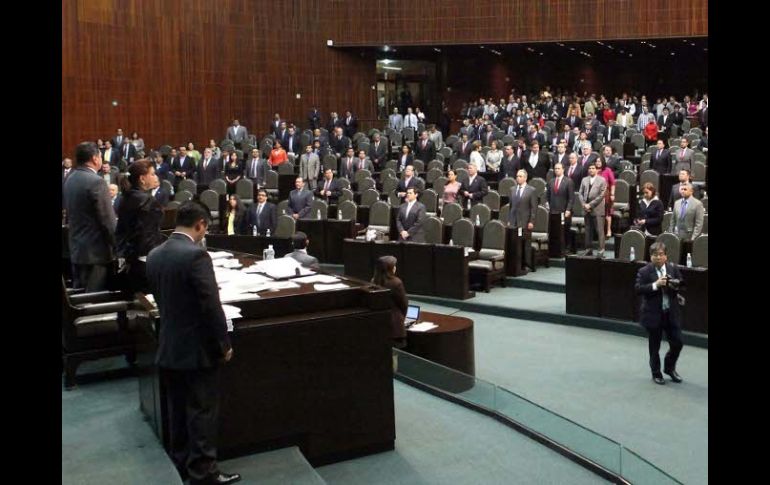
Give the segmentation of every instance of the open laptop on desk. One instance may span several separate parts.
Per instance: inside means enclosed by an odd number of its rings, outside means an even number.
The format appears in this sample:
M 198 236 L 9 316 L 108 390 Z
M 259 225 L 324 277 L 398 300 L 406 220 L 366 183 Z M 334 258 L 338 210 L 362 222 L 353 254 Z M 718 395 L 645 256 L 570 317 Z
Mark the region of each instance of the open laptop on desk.
M 408 307 L 404 322 L 405 327 L 409 327 L 418 321 L 420 314 L 420 307 L 415 305 L 408 305 Z

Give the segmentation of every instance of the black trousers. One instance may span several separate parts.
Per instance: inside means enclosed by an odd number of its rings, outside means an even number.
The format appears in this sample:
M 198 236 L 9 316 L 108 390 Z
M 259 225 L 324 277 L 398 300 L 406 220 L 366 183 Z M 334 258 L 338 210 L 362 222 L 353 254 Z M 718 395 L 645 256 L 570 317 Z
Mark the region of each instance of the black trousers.
M 115 267 L 115 262 L 103 264 L 74 264 L 74 274 L 75 280 L 73 283 L 75 288 L 85 288 L 86 293 L 105 291 L 109 289 L 114 281 Z
M 160 369 L 162 378 L 167 390 L 166 397 L 170 427 L 170 442 L 169 453 L 182 479 L 190 478 L 191 482 L 204 481 L 219 473 L 216 458 L 216 440 L 218 431 L 219 397 L 219 387 L 220 371 L 218 367 L 207 369 L 183 370 Z
M 669 343 L 669 350 L 666 354 L 664 360 L 664 372 L 670 372 L 675 370 L 677 361 L 683 346 L 681 335 L 681 329 L 677 326 L 672 325 L 669 319 L 669 312 L 664 312 L 662 319 L 661 324 L 658 328 L 652 329 L 648 328 L 648 345 L 650 360 L 650 368 L 654 376 L 661 376 L 661 365 L 659 352 L 664 331 L 665 332 Z

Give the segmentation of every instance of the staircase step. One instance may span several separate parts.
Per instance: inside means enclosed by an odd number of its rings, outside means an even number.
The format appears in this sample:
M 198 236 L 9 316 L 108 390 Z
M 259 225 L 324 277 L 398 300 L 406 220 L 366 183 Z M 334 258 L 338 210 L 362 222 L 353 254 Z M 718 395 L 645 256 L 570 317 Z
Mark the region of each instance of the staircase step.
M 245 485 L 251 484 L 270 485 L 283 485 L 289 483 L 295 485 L 322 485 L 327 484 L 305 458 L 297 446 L 285 448 L 227 460 L 220 463 L 220 468 L 228 473 L 239 473 L 242 477 L 241 483 Z

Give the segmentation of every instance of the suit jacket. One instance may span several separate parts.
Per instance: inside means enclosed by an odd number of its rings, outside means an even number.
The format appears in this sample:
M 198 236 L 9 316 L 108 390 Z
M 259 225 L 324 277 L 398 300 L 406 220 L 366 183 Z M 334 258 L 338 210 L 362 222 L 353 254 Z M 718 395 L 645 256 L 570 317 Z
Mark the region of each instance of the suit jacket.
M 123 172 L 129 164 L 134 162 L 137 158 L 137 151 L 133 143 L 128 143 L 123 146 L 119 149 L 120 157 L 120 163 L 119 167 Z M 126 153 L 126 147 L 128 147 L 128 153 Z
M 586 162 L 584 164 L 584 158 L 585 158 L 582 154 L 578 154 L 578 165 L 582 165 L 583 171 L 587 176 L 588 170 L 588 166 L 595 164 L 596 160 L 598 159 L 598 155 L 593 151 L 587 158 Z
M 246 161 L 245 176 L 250 179 L 254 183 L 263 186 L 266 184 L 266 174 L 271 168 L 267 159 L 259 158 L 256 159 L 252 158 Z M 255 167 L 254 166 L 256 163 L 256 177 L 253 176 Z
M 689 169 L 692 173 L 693 155 L 693 150 L 689 148 L 685 148 L 683 157 L 681 154 L 683 149 L 677 147 L 671 154 L 672 159 L 672 163 L 675 163 L 673 172 L 678 173 L 682 169 Z
M 348 147 L 352 146 L 351 142 L 349 138 L 343 135 L 341 139 L 338 139 L 336 135 L 330 137 L 329 143 L 332 150 L 335 154 L 339 154 L 343 157 Z
M 374 165 L 378 170 L 384 167 L 386 161 L 388 150 L 388 144 L 381 139 L 377 148 L 374 141 L 370 144 L 368 154 L 367 154 L 372 161 Z
M 198 183 L 208 185 L 214 180 L 218 178 L 222 178 L 222 173 L 223 171 L 221 159 L 213 158 L 213 157 L 209 159 L 208 165 L 206 165 L 206 159 L 202 158 L 195 175 Z
M 582 204 L 588 204 L 592 207 L 590 213 L 586 212 L 586 217 L 590 217 L 591 213 L 595 216 L 605 216 L 605 196 L 608 189 L 606 180 L 601 176 L 597 174 L 592 185 L 590 182 L 590 176 L 586 175 L 582 180 L 579 192 L 579 196 Z
M 306 180 L 310 180 L 317 181 L 320 171 L 320 158 L 315 154 L 311 152 L 311 154 L 303 153 L 300 159 L 299 176 Z
M 568 210 L 572 211 L 575 193 L 573 181 L 564 174 L 557 190 L 555 188 L 556 176 L 546 184 L 546 199 L 549 205 L 549 213 L 554 214 L 562 213 Z
M 115 232 L 117 251 L 118 256 L 131 261 L 141 256 L 146 256 L 155 247 L 161 244 L 165 239 L 160 230 L 160 225 L 163 214 L 160 203 L 148 192 L 136 189 L 121 194 L 121 202 L 117 211 L 118 220 Z
M 116 169 L 114 170 L 109 170 L 111 171 L 107 174 L 101 171 L 97 174 L 100 178 L 104 179 L 107 184 L 117 184 L 117 178 L 118 170 Z
M 277 223 L 277 209 L 275 204 L 266 201 L 263 208 L 257 217 L 258 203 L 251 204 L 248 210 L 248 214 L 247 223 L 249 227 L 257 226 L 258 235 L 265 236 L 268 228 L 274 235 Z
M 534 224 L 536 213 L 538 203 L 535 188 L 527 184 L 523 187 L 520 198 L 516 196 L 519 186 L 518 184 L 511 188 L 510 198 L 509 223 L 512 227 L 526 227 L 529 222 Z
M 389 125 L 394 131 L 400 132 L 403 126 L 403 116 L 400 114 L 391 114 L 389 117 Z
M 171 195 L 167 189 L 162 186 L 159 186 L 155 194 L 155 198 L 159 203 L 161 207 L 165 207 L 170 201 Z
M 607 126 L 607 130 L 605 136 L 605 140 L 611 140 L 620 139 L 620 136 L 624 129 L 618 125 L 612 126 Z
M 414 176 L 410 178 L 408 184 L 405 178 L 401 178 L 398 183 L 397 187 L 396 192 L 406 192 L 407 189 L 411 187 L 417 189 L 419 188 L 418 176 Z
M 661 325 L 663 313 L 663 294 L 668 295 L 669 305 L 669 324 L 676 328 L 681 328 L 678 295 L 678 291 L 673 289 L 669 286 L 653 288 L 653 284 L 660 278 L 654 264 L 649 263 L 638 270 L 635 285 L 636 294 L 642 295 L 640 314 L 640 324 L 648 329 L 657 329 Z M 684 280 L 676 264 L 667 261 L 665 265 L 667 275 L 680 281 L 680 289 L 684 289 Z
M 573 128 L 577 127 L 581 129 L 582 129 L 583 125 L 581 118 L 578 117 L 573 115 L 564 119 L 564 123 L 568 124 L 571 128 Z
M 284 149 L 287 153 L 291 152 L 298 156 L 304 152 L 304 150 L 301 146 L 300 135 L 296 133 L 290 137 L 287 132 L 282 141 L 282 145 Z
M 649 204 L 645 204 L 644 200 L 639 200 L 639 208 L 637 216 L 640 219 L 646 220 L 642 227 L 644 230 L 655 236 L 659 235 L 662 231 L 662 221 L 664 213 L 663 203 L 658 198 L 654 198 Z
M 573 187 L 579 188 L 586 173 L 581 165 L 579 161 L 576 164 L 572 174 L 569 174 L 570 166 L 569 164 L 564 166 L 564 174 L 570 178 L 573 182 Z
M 408 241 L 415 242 L 425 242 L 423 229 L 422 225 L 427 216 L 425 205 L 416 200 L 411 210 L 407 216 L 408 202 L 404 202 L 399 208 L 396 223 L 398 232 L 406 230 L 409 234 Z M 400 235 L 399 233 L 399 240 L 404 240 Z
M 458 141 L 453 147 L 455 152 L 458 153 L 458 158 L 461 158 L 467 161 L 470 157 L 470 154 L 473 150 L 471 137 L 469 135 L 469 139 L 466 145 L 465 149 L 463 149 L 463 141 Z
M 702 231 L 705 211 L 702 203 L 693 197 L 689 197 L 685 211 L 684 218 L 680 218 L 682 204 L 685 200 L 681 198 L 674 203 L 673 212 L 670 224 L 668 231 L 678 235 L 682 241 L 687 241 L 692 240 L 698 237 Z
M 311 130 L 314 130 L 321 127 L 320 122 L 321 116 L 319 110 L 312 110 L 309 112 L 308 119 L 309 125 Z
M 422 140 L 416 140 L 414 146 L 414 155 L 415 159 L 422 160 L 426 165 L 431 161 L 435 159 L 436 153 L 436 149 L 434 145 L 430 140 L 426 140 L 424 149 Z
M 117 135 L 110 140 L 112 145 L 113 149 L 117 150 L 122 147 L 123 143 L 127 138 L 125 135 L 121 136 L 119 139 Z
M 520 168 L 520 160 L 515 154 L 512 154 L 510 160 L 504 155 L 501 161 L 500 174 L 501 179 L 507 177 L 516 178 L 516 173 Z
M 235 143 L 242 143 L 248 136 L 248 132 L 245 126 L 239 125 L 237 128 L 230 126 L 227 131 L 226 135 L 226 139 L 232 140 Z
M 106 181 L 88 168 L 80 166 L 73 169 L 64 184 L 64 199 L 69 225 L 69 242 L 70 258 L 73 264 L 91 265 L 96 264 L 107 264 L 115 259 L 115 237 L 116 219 Z
M 283 257 L 294 259 L 301 263 L 302 266 L 315 270 L 317 270 L 320 268 L 318 259 L 310 255 L 303 251 L 295 249 L 292 253 L 287 254 Z
M 347 117 L 342 119 L 343 123 L 343 131 L 346 136 L 351 138 L 357 131 L 358 125 L 358 121 L 355 116 L 350 115 L 349 122 Z
M 110 155 L 109 164 L 119 167 L 121 162 L 121 156 L 119 150 L 113 147 L 109 151 L 110 151 Z M 103 161 L 107 162 L 106 152 L 109 150 L 103 149 L 105 150 L 101 150 Z
M 520 161 L 521 167 L 527 172 L 528 176 L 527 180 L 531 180 L 536 177 L 546 180 L 548 172 L 551 166 L 549 156 L 543 151 L 538 152 L 537 162 L 534 169 L 529 162 L 531 151 L 525 151 Z
M 177 183 L 184 178 L 192 179 L 195 172 L 195 163 L 193 158 L 189 155 L 185 157 L 184 161 L 181 160 L 181 157 L 177 156 L 173 161 L 171 165 L 171 173 L 178 171 L 184 175 L 180 177 L 176 177 L 176 181 Z
M 338 178 L 332 178 L 329 184 L 329 191 L 331 194 L 328 199 L 327 203 L 336 203 L 338 199 L 342 193 L 341 191 L 343 187 Z M 322 195 L 326 181 L 327 180 L 323 179 L 318 182 L 317 190 L 316 192 L 319 198 L 327 199 L 326 195 Z
M 159 308 L 161 321 L 156 362 L 160 367 L 183 370 L 215 367 L 230 347 L 225 318 L 214 273 L 212 261 L 206 250 L 196 244 L 184 234 L 174 233 L 162 244 L 149 253 L 146 266 L 148 282 Z
M 562 163 L 563 166 L 565 170 L 565 175 L 566 173 L 566 169 L 568 168 L 569 164 L 569 159 L 568 155 L 569 153 L 570 152 L 566 151 L 565 152 L 561 157 L 557 152 L 554 153 L 553 160 L 553 166 L 554 166 L 558 163 Z
M 341 118 L 337 117 L 338 118 L 330 118 L 330 119 L 327 126 L 327 131 L 331 134 L 333 133 L 335 128 L 338 127 L 342 127 L 343 125 L 343 121 Z
M 313 199 L 313 195 L 310 190 L 304 189 L 300 192 L 297 189 L 290 191 L 288 208 L 291 210 L 292 214 L 298 214 L 300 218 L 304 219 L 307 218 L 311 218 L 311 207 Z
M 488 191 L 488 186 L 486 181 L 481 175 L 477 174 L 475 178 L 469 185 L 468 182 L 463 182 L 460 189 L 460 193 L 467 191 L 471 193 L 470 197 L 472 201 L 472 205 L 482 201 L 483 197 L 487 195 Z
M 402 153 L 398 155 L 397 162 L 397 171 L 402 171 L 409 165 L 414 165 L 414 156 L 410 153 L 407 155 L 405 161 L 402 162 L 403 157 L 403 153 Z
M 672 173 L 672 166 L 670 153 L 668 149 L 663 149 L 658 156 L 658 149 L 652 152 L 650 160 L 650 168 L 654 170 L 660 174 L 668 174 Z
M 386 279 L 383 287 L 390 289 L 391 298 L 393 303 L 391 307 L 391 334 L 393 339 L 402 339 L 406 337 L 406 329 L 404 325 L 404 321 L 408 306 L 408 300 L 402 280 L 396 276 Z
M 667 205 L 665 206 L 672 210 L 673 210 L 674 204 L 677 200 L 681 199 L 681 195 L 679 190 L 681 185 L 680 183 L 672 185 L 670 197 Z M 693 192 L 692 197 L 693 197 L 699 200 L 701 199 L 700 187 L 697 185 L 693 185 Z
M 663 133 L 667 136 L 669 136 L 671 132 L 671 128 L 674 123 L 674 119 L 672 115 L 669 115 L 664 122 L 664 116 L 659 116 L 657 120 L 658 129 L 663 129 Z
M 490 132 L 484 131 L 481 136 L 481 139 L 483 146 L 491 146 L 491 142 L 493 141 L 497 141 L 498 139 L 497 135 L 494 130 Z
M 356 172 L 363 169 L 369 170 L 373 175 L 374 172 L 374 166 L 371 160 L 365 158 L 363 162 L 362 162 L 360 158 L 356 158 L 354 159 L 355 165 L 355 170 Z
M 350 170 L 348 167 L 348 156 L 343 156 L 340 160 L 339 165 L 339 169 L 338 176 L 343 178 L 347 178 L 352 180 L 357 169 L 357 157 L 351 157 L 350 166 Z

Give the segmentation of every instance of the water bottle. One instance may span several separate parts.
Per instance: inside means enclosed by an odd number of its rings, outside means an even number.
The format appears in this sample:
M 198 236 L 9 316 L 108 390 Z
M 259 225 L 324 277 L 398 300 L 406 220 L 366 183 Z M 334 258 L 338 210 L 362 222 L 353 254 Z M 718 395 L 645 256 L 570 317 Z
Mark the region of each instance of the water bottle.
M 337 215 L 337 219 L 342 221 L 343 217 L 341 210 L 340 211 L 338 207 Z
M 270 237 L 271 236 L 271 232 L 269 228 L 266 231 L 266 237 Z
M 693 267 L 692 266 L 692 260 L 691 253 L 689 253 L 687 254 L 686 265 L 689 268 Z
M 469 197 L 467 201 L 467 209 L 470 210 L 471 208 L 471 198 Z
M 476 215 L 475 224 L 476 226 L 480 226 L 481 225 L 480 222 L 480 216 L 478 214 Z
M 451 240 L 450 238 L 449 245 L 454 245 L 452 238 Z
M 256 237 L 258 235 L 257 226 L 255 225 L 253 225 L 252 235 Z
M 317 211 L 317 219 L 320 220 L 321 220 L 322 216 L 321 218 L 321 213 L 320 209 L 318 210 Z
M 273 248 L 272 244 L 270 244 L 267 249 L 263 250 L 263 260 L 270 260 L 274 259 L 275 255 L 275 252 Z
M 629 257 L 630 261 L 634 261 L 636 260 L 635 255 L 635 250 L 633 246 L 630 249 L 630 255 Z

